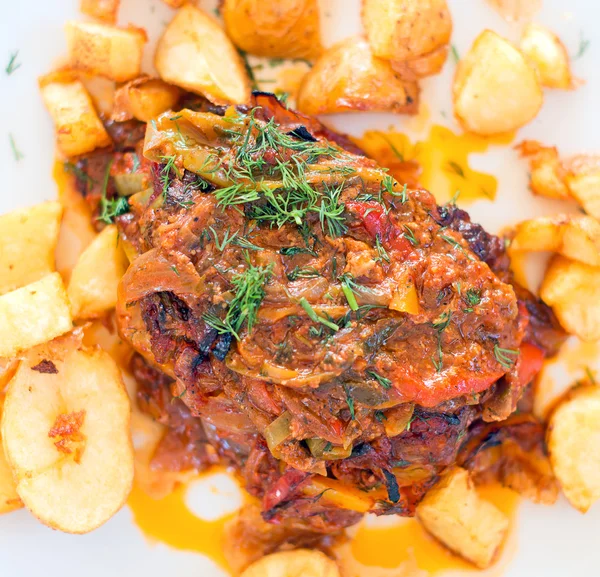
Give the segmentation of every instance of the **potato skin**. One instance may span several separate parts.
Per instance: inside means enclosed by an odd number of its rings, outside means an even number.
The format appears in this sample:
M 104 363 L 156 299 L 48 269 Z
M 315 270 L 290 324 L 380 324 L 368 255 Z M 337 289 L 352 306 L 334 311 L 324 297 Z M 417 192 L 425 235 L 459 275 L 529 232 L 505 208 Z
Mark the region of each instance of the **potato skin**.
M 453 86 L 454 114 L 464 129 L 482 135 L 490 135 L 513 131 L 530 122 L 538 114 L 543 102 L 543 93 L 535 72 L 527 63 L 523 55 L 508 41 L 491 30 L 484 30 L 477 38 L 469 51 L 458 64 Z
M 319 59 L 303 80 L 298 97 L 298 109 L 304 113 L 313 115 L 354 111 L 387 111 L 399 113 L 415 114 L 418 110 L 419 88 L 417 83 L 403 80 L 387 61 L 374 57 L 367 41 L 360 37 L 352 37 L 342 41 L 326 51 Z
M 416 59 L 431 53 L 449 43 L 452 31 L 452 21 L 446 0 L 364 0 L 362 14 L 363 21 L 369 42 L 375 55 L 379 57 L 398 62 Z
M 322 51 L 319 10 L 317 0 L 279 0 L 270 2 L 263 0 L 225 0 L 222 9 L 223 17 L 228 35 L 239 48 L 249 53 L 265 57 L 315 59 Z

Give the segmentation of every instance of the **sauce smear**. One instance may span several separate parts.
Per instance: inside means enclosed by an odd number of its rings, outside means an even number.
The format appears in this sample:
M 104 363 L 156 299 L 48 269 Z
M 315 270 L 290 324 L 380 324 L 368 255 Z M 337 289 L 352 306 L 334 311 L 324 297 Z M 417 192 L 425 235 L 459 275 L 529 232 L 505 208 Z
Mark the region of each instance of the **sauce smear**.
M 432 192 L 440 204 L 449 201 L 459 190 L 461 205 L 481 199 L 495 200 L 498 182 L 493 175 L 471 169 L 469 165 L 469 155 L 473 153 L 484 153 L 493 145 L 507 145 L 515 138 L 512 133 L 489 138 L 483 137 L 469 133 L 457 134 L 445 127 L 434 124 L 430 129 L 426 138 L 413 144 L 405 134 L 394 132 L 368 131 L 356 142 L 367 154 L 381 165 L 390 169 L 390 173 L 400 182 L 413 186 L 420 185 Z

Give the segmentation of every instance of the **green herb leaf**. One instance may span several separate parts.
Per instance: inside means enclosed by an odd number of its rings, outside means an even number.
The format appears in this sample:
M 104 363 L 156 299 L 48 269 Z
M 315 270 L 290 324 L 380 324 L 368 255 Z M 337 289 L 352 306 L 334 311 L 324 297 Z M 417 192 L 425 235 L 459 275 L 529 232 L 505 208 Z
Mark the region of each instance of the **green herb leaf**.
M 408 225 L 404 224 L 403 227 L 404 231 L 403 235 L 413 246 L 417 246 L 419 245 L 419 241 L 415 238 L 414 232 Z
M 519 350 L 501 348 L 498 344 L 494 344 L 494 354 L 498 363 L 502 365 L 505 369 L 510 370 L 516 361 L 516 357 L 518 357 L 520 353 Z
M 9 140 L 15 161 L 19 162 L 21 160 L 24 158 L 24 154 L 19 150 L 16 144 L 14 137 L 11 132 L 10 134 L 9 132 Z
M 344 385 L 344 389 L 346 396 L 346 400 L 350 413 L 352 420 L 355 420 L 355 409 L 354 400 L 352 396 L 349 388 L 347 384 L 345 382 Z
M 18 56 L 19 52 L 18 50 L 16 51 L 10 55 L 9 61 L 5 69 L 6 74 L 9 75 L 13 74 L 17 69 L 21 67 L 21 63 L 17 62 L 16 60 Z
M 307 298 L 302 297 L 299 302 L 300 305 L 304 310 L 312 321 L 320 323 L 335 331 L 339 331 L 339 326 L 336 324 L 323 317 L 319 316 L 306 299 Z
M 365 371 L 365 373 L 377 381 L 382 387 L 386 389 L 390 389 L 392 381 L 391 380 L 380 375 L 375 371 L 370 369 Z

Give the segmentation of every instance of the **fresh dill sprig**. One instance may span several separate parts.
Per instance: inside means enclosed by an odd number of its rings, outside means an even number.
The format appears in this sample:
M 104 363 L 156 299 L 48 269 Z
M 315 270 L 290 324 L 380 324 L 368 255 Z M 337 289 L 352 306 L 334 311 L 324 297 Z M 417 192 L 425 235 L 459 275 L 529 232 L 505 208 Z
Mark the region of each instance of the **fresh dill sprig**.
M 339 331 L 339 326 L 331 321 L 317 314 L 310 304 L 306 299 L 307 298 L 302 297 L 298 304 L 301 306 L 312 321 L 320 323 L 334 331 Z
M 378 255 L 374 260 L 381 263 L 385 261 L 385 262 L 390 263 L 390 259 L 389 255 L 386 250 L 381 243 L 381 239 L 379 234 L 377 234 L 375 240 L 375 245 Z
M 5 69 L 6 74 L 9 75 L 13 74 L 15 71 L 21 67 L 21 63 L 16 61 L 19 53 L 19 49 L 10 55 L 9 61 Z
M 351 396 L 351 392 L 347 384 L 345 382 L 344 385 L 343 385 L 346 397 L 346 401 L 349 409 L 352 420 L 355 420 L 355 406 L 353 397 Z
M 294 281 L 300 278 L 316 278 L 321 276 L 321 274 L 316 268 L 312 267 L 301 268 L 297 266 L 291 271 L 292 272 L 285 274 L 289 281 Z
M 436 355 L 432 356 L 431 360 L 435 368 L 438 373 L 442 371 L 443 365 L 443 361 L 442 336 L 442 332 L 437 330 L 437 340 Z
M 383 133 L 379 132 L 379 136 L 386 142 L 393 153 L 398 159 L 400 162 L 404 162 L 405 160 L 404 154 L 400 152 L 390 139 Z
M 119 196 L 109 199 L 107 197 L 108 186 L 113 159 L 111 159 L 107 165 L 103 179 L 101 192 L 100 205 L 100 214 L 97 218 L 107 224 L 112 224 L 115 218 L 129 211 L 129 204 L 127 198 Z
M 441 234 L 440 237 L 454 248 L 461 252 L 471 260 L 474 261 L 476 260 L 472 255 L 468 253 L 464 247 L 455 239 L 445 234 Z
M 432 323 L 433 328 L 439 332 L 443 332 L 449 325 L 452 317 L 452 311 L 445 311 L 434 321 Z
M 380 375 L 375 371 L 370 369 L 365 371 L 366 374 L 371 377 L 375 380 L 385 389 L 390 389 L 392 381 L 391 380 Z
M 588 49 L 590 45 L 590 40 L 585 38 L 583 34 L 583 30 L 580 30 L 579 45 L 578 50 L 576 54 L 573 58 L 574 61 L 580 58 L 585 54 Z
M 225 318 L 221 319 L 212 313 L 206 313 L 203 318 L 207 324 L 222 334 L 231 333 L 238 341 L 241 327 L 245 322 L 249 333 L 256 322 L 258 309 L 265 295 L 264 288 L 271 276 L 273 268 L 272 264 L 266 267 L 256 267 L 248 262 L 248 268 L 244 271 L 233 276 L 230 281 L 235 290 L 235 294 L 228 306 Z
M 294 256 L 298 254 L 308 254 L 312 256 L 318 256 L 314 250 L 304 247 L 291 246 L 293 247 L 282 247 L 279 251 L 280 254 L 284 256 Z
M 260 251 L 264 249 L 261 247 L 253 243 L 247 238 L 242 236 L 237 236 L 232 243 L 245 249 Z
M 212 226 L 208 228 L 212 233 L 215 245 L 217 249 L 221 252 L 223 252 L 227 246 L 235 240 L 237 236 L 239 231 L 237 231 L 230 236 L 230 229 L 227 229 L 224 234 L 223 241 L 219 242 L 218 234 L 217 233 Z
M 162 187 L 162 195 L 164 199 L 166 199 L 169 187 L 171 183 L 171 171 L 175 172 L 176 176 L 180 179 L 182 175 L 175 164 L 176 158 L 173 154 L 172 156 L 165 156 L 161 159 L 167 162 L 161 171 L 161 176 L 160 176 Z
M 497 361 L 500 364 L 506 369 L 508 370 L 512 368 L 516 361 L 516 357 L 520 354 L 518 350 L 510 349 L 506 349 L 502 348 L 496 343 L 494 346 L 494 354 Z
M 419 245 L 419 241 L 418 240 L 415 236 L 414 232 L 408 225 L 404 224 L 403 227 L 404 231 L 403 235 L 413 246 L 417 246 Z
M 77 178 L 90 184 L 94 183 L 93 179 L 84 171 L 80 168 L 74 164 L 70 162 L 65 162 L 63 165 L 64 170 L 72 174 Z
M 403 189 L 399 192 L 401 193 L 397 193 L 392 190 L 390 193 L 392 196 L 400 198 L 402 203 L 405 204 L 408 198 L 407 193 L 407 184 L 403 184 Z
M 471 288 L 466 291 L 464 296 L 465 300 L 469 306 L 469 307 L 464 310 L 464 312 L 473 312 L 474 308 L 473 307 L 477 305 L 481 302 L 481 298 L 480 293 L 477 289 Z
M 465 178 L 465 174 L 463 169 L 459 164 L 454 161 L 448 161 L 447 166 L 447 171 L 452 172 L 464 179 Z
M 453 59 L 456 65 L 460 60 L 460 56 L 456 47 L 454 44 L 451 44 L 451 52 Z
M 11 132 L 10 134 L 9 132 L 9 139 L 10 145 L 16 162 L 17 161 L 18 162 L 24 158 L 24 154 L 19 150 L 16 144 L 14 137 Z

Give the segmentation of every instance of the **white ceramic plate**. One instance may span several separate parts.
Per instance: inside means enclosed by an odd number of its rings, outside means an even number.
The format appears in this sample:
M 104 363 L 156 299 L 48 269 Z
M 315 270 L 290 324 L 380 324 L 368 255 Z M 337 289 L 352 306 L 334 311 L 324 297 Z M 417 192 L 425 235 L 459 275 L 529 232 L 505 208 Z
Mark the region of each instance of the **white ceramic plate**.
M 63 25 L 68 18 L 79 18 L 76 0 L 3 0 L 0 30 L 0 61 L 3 69 L 11 53 L 18 49 L 19 70 L 9 76 L 0 70 L 0 156 L 2 160 L 2 191 L 0 195 L 0 213 L 56 196 L 56 187 L 51 176 L 53 160 L 53 129 L 38 94 L 36 78 L 61 62 L 65 48 Z M 90 535 L 75 536 L 58 533 L 41 525 L 24 510 L 0 517 L 0 575 L 8 577 L 93 577 L 141 575 L 145 577 L 218 577 L 224 574 L 204 557 L 148 543 L 132 522 L 127 507 L 105 525 Z M 545 105 L 537 118 L 518 135 L 558 145 L 564 153 L 600 151 L 600 68 L 600 2 L 589 0 L 546 0 L 536 19 L 560 34 L 572 55 L 578 52 L 582 38 L 590 43 L 584 55 L 574 63 L 575 74 L 585 80 L 585 85 L 574 92 L 547 91 Z M 588 577 L 600 575 L 600 507 L 595 508 L 583 517 L 562 501 L 552 508 L 525 504 L 520 508 L 517 551 L 505 572 L 506 577 L 560 576 L 573 575 Z M 500 178 L 497 202 L 482 201 L 468 207 L 472 217 L 493 231 L 522 218 L 574 209 L 570 204 L 534 199 L 527 190 L 526 167 L 509 146 L 471 159 L 471 167 L 483 168 Z M 477 34 L 486 26 L 516 41 L 520 27 L 506 23 L 484 0 L 450 0 L 454 23 L 453 44 L 464 54 Z M 323 0 L 324 33 L 328 43 L 360 31 L 359 0 Z M 423 97 L 431 113 L 431 121 L 458 129 L 451 120 L 450 84 L 455 65 L 449 60 L 442 74 L 425 82 Z M 121 22 L 145 26 L 153 40 L 172 13 L 160 0 L 122 0 Z M 400 116 L 362 114 L 335 117 L 329 121 L 341 130 L 359 135 L 367 128 L 386 129 L 391 126 L 410 133 L 415 124 Z M 558 367 L 555 377 L 563 386 L 576 376 Z M 193 500 L 202 505 L 215 500 L 202 498 L 211 492 L 207 489 L 196 491 Z M 9 140 L 9 134 L 24 157 L 16 162 Z M 147 70 L 151 64 L 152 47 L 146 49 Z

